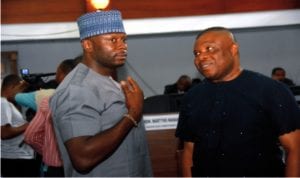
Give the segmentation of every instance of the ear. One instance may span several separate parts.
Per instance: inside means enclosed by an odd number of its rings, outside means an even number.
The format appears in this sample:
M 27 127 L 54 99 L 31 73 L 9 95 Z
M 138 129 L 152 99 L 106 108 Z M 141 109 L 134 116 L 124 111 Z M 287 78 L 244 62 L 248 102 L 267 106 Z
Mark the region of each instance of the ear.
M 85 39 L 81 41 L 81 43 L 83 50 L 87 52 L 91 52 L 93 48 L 93 44 L 90 40 L 86 39 Z
M 239 51 L 239 45 L 236 43 L 234 43 L 233 45 L 232 43 L 231 50 L 232 55 L 238 55 Z

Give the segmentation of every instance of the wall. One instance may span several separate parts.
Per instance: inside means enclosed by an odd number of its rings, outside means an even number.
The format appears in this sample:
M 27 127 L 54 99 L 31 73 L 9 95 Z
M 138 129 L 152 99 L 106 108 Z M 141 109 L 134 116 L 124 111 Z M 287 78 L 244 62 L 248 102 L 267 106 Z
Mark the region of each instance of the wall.
M 128 39 L 129 52 L 127 64 L 119 70 L 120 78 L 131 74 L 138 82 L 144 90 L 145 96 L 150 96 L 163 93 L 164 85 L 175 82 L 181 74 L 187 74 L 193 77 L 200 77 L 193 64 L 193 57 L 192 50 L 194 39 L 197 33 L 181 33 L 137 36 L 130 36 Z M 287 71 L 287 76 L 293 80 L 296 84 L 300 85 L 300 25 L 287 26 L 267 28 L 239 29 L 233 30 L 240 44 L 242 66 L 246 69 L 250 69 L 264 74 L 269 76 L 272 68 L 278 66 L 284 67 Z M 39 73 L 54 72 L 61 60 L 68 58 L 73 58 L 81 53 L 80 42 L 76 39 L 70 40 L 36 41 L 16 42 L 3 42 L 1 51 L 18 51 L 18 68 L 28 68 L 34 73 Z
M 300 9 L 300 0 L 272 0 L 271 4 L 269 0 L 193 0 L 184 1 L 164 0 L 154 0 L 150 1 L 136 0 L 111 0 L 108 9 L 116 9 L 121 10 L 124 19 L 132 18 L 133 19 L 139 18 L 162 17 L 187 16 L 195 15 L 214 14 L 221 14 L 241 12 L 246 12 L 291 9 Z M 61 22 L 74 21 L 82 14 L 87 11 L 86 0 L 21 0 L 3 0 L 1 6 L 1 24 L 24 23 L 53 22 Z

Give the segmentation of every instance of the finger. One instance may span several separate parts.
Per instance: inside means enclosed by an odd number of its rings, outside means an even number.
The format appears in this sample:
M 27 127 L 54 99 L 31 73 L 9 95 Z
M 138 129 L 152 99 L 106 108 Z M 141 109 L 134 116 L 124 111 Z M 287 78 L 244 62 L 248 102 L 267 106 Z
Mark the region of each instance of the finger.
M 133 90 L 139 90 L 139 87 L 137 83 L 132 77 L 128 77 L 127 79 L 130 86 Z
M 120 81 L 121 87 L 125 95 L 126 97 L 129 92 L 129 88 L 126 82 L 125 81 L 121 81 L 121 83 Z

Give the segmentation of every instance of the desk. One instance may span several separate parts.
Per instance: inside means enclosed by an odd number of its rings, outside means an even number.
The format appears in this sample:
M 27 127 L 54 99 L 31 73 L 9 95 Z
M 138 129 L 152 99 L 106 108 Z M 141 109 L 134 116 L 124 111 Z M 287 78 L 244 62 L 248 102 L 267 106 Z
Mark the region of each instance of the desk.
M 178 113 L 163 113 L 161 114 L 154 114 L 144 115 L 143 120 L 144 118 L 145 125 L 147 132 L 147 136 L 150 154 L 153 172 L 154 177 L 177 177 L 181 176 L 181 171 L 179 167 L 181 158 L 181 153 L 178 149 L 179 144 L 178 140 L 175 136 L 175 130 L 177 125 L 178 117 Z

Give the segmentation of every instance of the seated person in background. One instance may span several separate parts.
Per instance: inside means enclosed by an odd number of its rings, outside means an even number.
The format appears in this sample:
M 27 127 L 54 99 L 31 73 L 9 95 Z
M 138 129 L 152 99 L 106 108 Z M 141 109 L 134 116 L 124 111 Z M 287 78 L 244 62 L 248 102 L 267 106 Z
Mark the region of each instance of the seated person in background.
M 277 68 L 273 68 L 272 71 L 272 79 L 277 80 L 285 84 L 290 87 L 293 86 L 295 86 L 294 82 L 290 79 L 286 78 L 286 73 L 284 69 L 280 67 L 275 67 Z
M 25 120 L 20 112 L 15 106 L 15 105 L 8 100 L 11 98 L 11 92 L 21 81 L 20 77 L 12 74 L 5 77 L 3 80 L 1 88 L 1 164 L 1 176 L 6 177 L 34 177 L 38 176 L 39 169 L 38 166 L 38 162 L 34 158 L 34 152 L 32 148 L 28 145 L 23 142 L 24 138 L 23 132 L 25 131 L 28 126 L 28 122 Z
M 176 83 L 168 85 L 165 86 L 164 94 L 179 94 L 184 93 L 188 91 L 192 84 L 192 82 L 191 78 L 187 75 L 183 75 L 181 76 L 180 76 Z
M 202 82 L 200 78 L 193 78 L 192 81 L 192 86 L 190 87 L 193 87 Z

